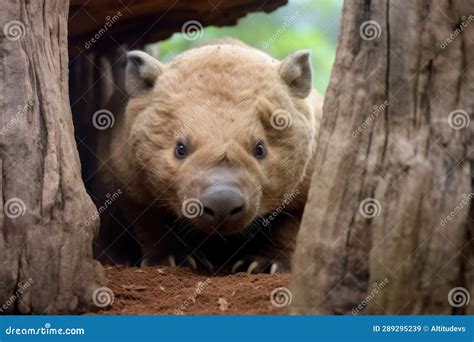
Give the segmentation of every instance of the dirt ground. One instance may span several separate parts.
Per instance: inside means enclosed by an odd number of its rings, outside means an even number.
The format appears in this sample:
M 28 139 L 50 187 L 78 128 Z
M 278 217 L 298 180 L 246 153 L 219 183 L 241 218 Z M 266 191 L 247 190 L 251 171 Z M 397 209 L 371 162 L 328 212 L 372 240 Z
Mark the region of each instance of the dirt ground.
M 172 315 L 176 314 L 193 315 L 218 315 L 225 314 L 234 315 L 287 314 L 287 307 L 280 308 L 273 305 L 270 299 L 271 291 L 279 287 L 288 287 L 289 274 L 261 275 L 251 275 L 243 273 L 224 276 L 210 276 L 197 274 L 186 268 L 155 267 L 143 268 L 115 267 L 106 267 L 106 272 L 109 282 L 108 287 L 114 291 L 114 303 L 109 310 L 100 311 L 99 314 L 118 315 Z

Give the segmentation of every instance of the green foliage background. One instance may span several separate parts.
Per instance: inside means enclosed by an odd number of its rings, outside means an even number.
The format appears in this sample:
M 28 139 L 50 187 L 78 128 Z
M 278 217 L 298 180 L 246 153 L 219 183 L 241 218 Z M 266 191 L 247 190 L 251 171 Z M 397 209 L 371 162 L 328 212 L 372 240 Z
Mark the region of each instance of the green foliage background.
M 282 59 L 294 51 L 301 49 L 310 49 L 312 53 L 312 60 L 314 76 L 314 85 L 321 93 L 325 93 L 329 80 L 332 65 L 334 61 L 339 23 L 343 0 L 289 0 L 288 4 L 269 14 L 261 13 L 252 13 L 241 19 L 236 26 L 228 27 L 206 27 L 202 33 L 202 38 L 191 41 L 185 39 L 181 33 L 176 33 L 169 39 L 161 42 L 153 48 L 159 49 L 160 60 L 167 62 L 177 54 L 192 47 L 200 45 L 207 41 L 218 38 L 229 37 L 237 38 L 250 45 L 265 51 L 276 58 Z

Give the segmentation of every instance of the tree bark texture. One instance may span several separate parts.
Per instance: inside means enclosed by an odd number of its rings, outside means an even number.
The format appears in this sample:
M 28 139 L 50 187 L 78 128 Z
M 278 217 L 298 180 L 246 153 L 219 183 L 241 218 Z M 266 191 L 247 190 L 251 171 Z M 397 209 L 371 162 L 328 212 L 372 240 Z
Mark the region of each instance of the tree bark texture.
M 323 118 L 314 175 L 294 258 L 294 273 L 292 277 L 293 313 L 332 314 L 474 314 L 474 287 L 474 234 L 472 180 L 474 153 L 474 95 L 474 3 L 468 0 L 452 1 L 419 0 L 413 1 L 360 1 L 346 0 L 343 10 L 337 55 L 324 105 Z
M 92 1 L 88 0 L 72 0 L 70 8 L 69 33 L 70 54 L 74 55 L 91 51 L 98 51 L 102 54 L 106 53 L 120 44 L 126 44 L 132 49 L 137 49 L 137 46 L 155 42 L 166 39 L 176 32 L 192 33 L 194 29 L 210 25 L 218 26 L 235 25 L 239 19 L 252 12 L 264 12 L 268 13 L 286 4 L 288 0 L 218 0 L 214 1 L 204 0 L 162 0 L 158 1 L 146 0 L 121 1 L 113 0 Z M 112 37 L 112 39 L 103 39 L 102 36 Z M 94 39 L 99 40 L 96 44 Z
M 1 167 L 0 198 L 2 210 L 0 216 L 0 308 L 2 313 L 32 313 L 37 314 L 78 313 L 93 309 L 92 293 L 106 280 L 101 267 L 92 257 L 92 241 L 99 224 L 98 220 L 87 226 L 85 221 L 94 215 L 96 210 L 84 187 L 80 173 L 80 164 L 75 142 L 68 95 L 68 60 L 67 33 L 68 1 L 56 0 L 21 0 L 4 3 L 0 12 L 0 69 L 0 161 Z

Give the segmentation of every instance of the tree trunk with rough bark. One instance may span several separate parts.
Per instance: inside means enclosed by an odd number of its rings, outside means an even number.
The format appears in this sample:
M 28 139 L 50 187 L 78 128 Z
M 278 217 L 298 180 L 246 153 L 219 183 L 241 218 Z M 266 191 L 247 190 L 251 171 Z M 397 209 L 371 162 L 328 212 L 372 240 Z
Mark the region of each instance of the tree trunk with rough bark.
M 472 180 L 474 152 L 474 91 L 474 7 L 472 1 L 442 1 L 428 0 L 406 1 L 347 1 L 344 6 L 337 55 L 323 110 L 323 119 L 313 179 L 294 258 L 294 273 L 292 277 L 293 312 L 319 314 L 474 314 L 474 234 Z
M 54 0 L 26 0 L 3 3 L 0 13 L 0 69 L 0 161 L 1 167 L 0 198 L 2 210 L 0 216 L 0 313 L 32 313 L 36 314 L 77 313 L 93 309 L 92 293 L 105 281 L 101 266 L 92 259 L 92 241 L 99 222 L 87 225 L 86 220 L 94 215 L 96 210 L 85 190 L 80 174 L 80 164 L 74 138 L 74 132 L 68 98 L 68 65 L 67 32 L 68 1 Z

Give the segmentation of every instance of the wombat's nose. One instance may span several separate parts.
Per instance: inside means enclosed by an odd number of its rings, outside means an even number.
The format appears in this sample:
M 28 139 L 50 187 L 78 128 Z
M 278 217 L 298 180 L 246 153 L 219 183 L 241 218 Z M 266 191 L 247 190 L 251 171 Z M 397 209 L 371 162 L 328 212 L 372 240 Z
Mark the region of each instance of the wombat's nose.
M 229 221 L 236 221 L 244 215 L 245 201 L 240 191 L 236 188 L 228 186 L 210 186 L 203 194 L 200 199 L 203 205 L 203 218 L 215 224 L 219 224 L 226 220 Z

